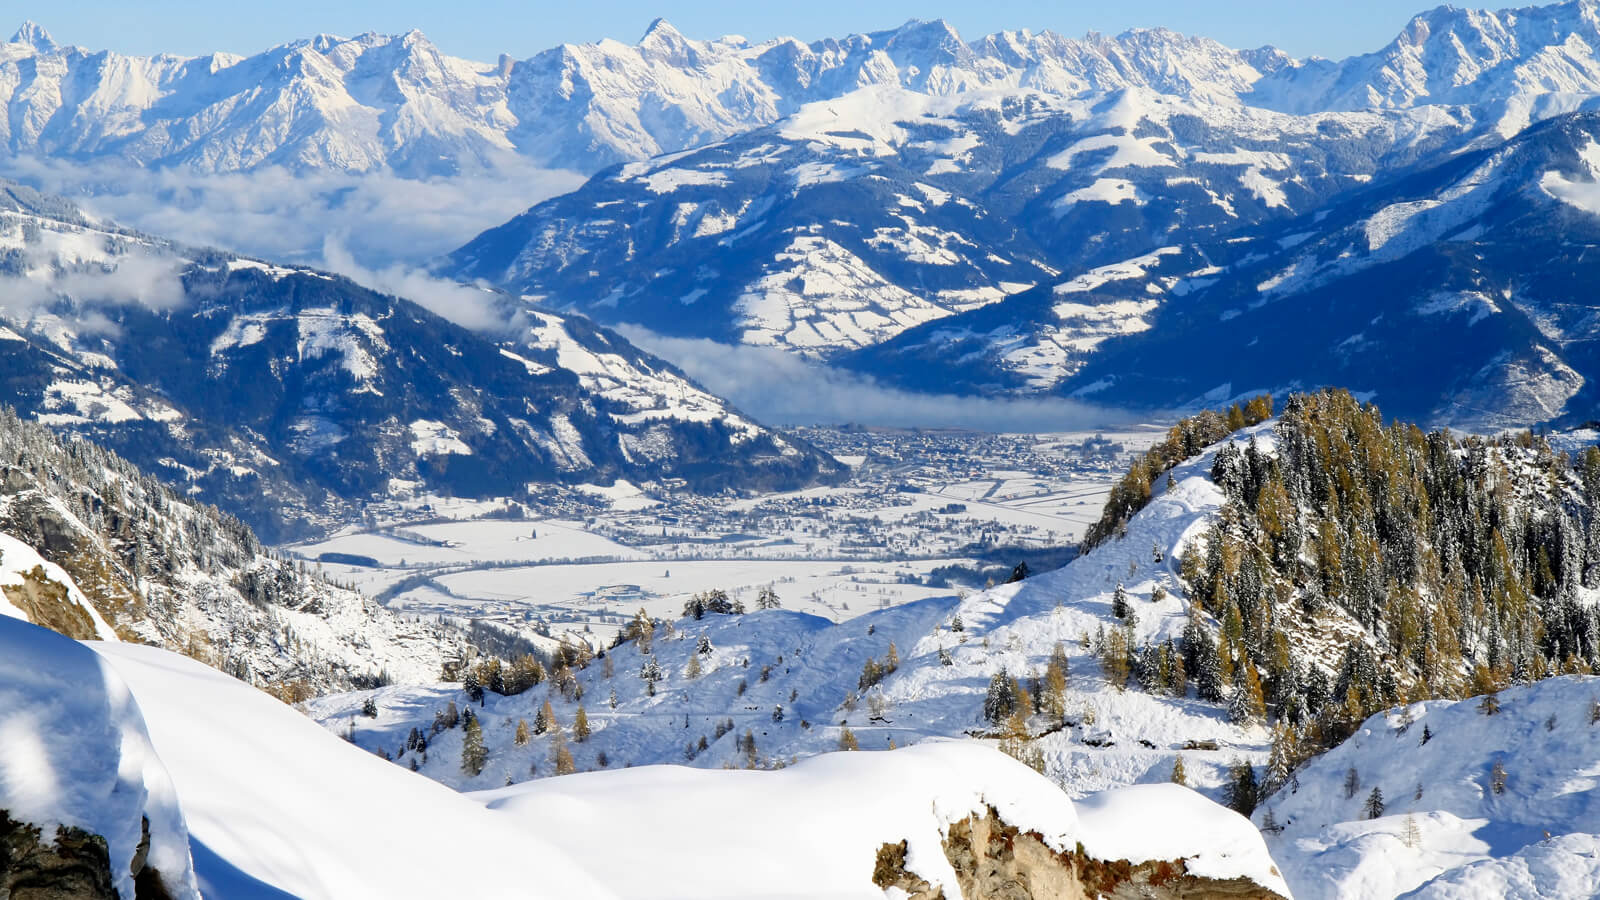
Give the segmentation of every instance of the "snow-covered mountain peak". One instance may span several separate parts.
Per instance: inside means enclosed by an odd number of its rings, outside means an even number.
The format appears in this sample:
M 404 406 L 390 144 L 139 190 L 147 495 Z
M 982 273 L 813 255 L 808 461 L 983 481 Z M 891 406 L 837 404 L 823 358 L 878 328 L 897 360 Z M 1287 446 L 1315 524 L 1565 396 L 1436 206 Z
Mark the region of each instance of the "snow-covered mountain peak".
M 971 56 L 971 52 L 954 27 L 943 19 L 912 19 L 892 31 L 868 36 L 888 50 L 906 53 L 932 53 L 941 55 L 952 61 Z
M 58 45 L 48 31 L 42 26 L 31 20 L 25 20 L 7 43 L 28 45 L 42 52 L 48 52 L 57 49 Z
M 651 23 L 637 45 L 639 51 L 645 58 L 678 67 L 694 67 L 702 64 L 699 42 L 691 41 L 664 18 L 658 17 Z
M 1265 79 L 1246 101 L 1286 111 L 1399 109 L 1431 104 L 1485 106 L 1493 119 L 1510 116 L 1497 130 L 1506 137 L 1530 123 L 1527 107 L 1558 105 L 1570 110 L 1600 89 L 1600 20 L 1594 0 L 1569 0 L 1548 5 L 1489 10 L 1441 6 L 1414 16 L 1393 41 L 1377 51 L 1336 62 L 1314 59 L 1276 74 L 1280 77 Z

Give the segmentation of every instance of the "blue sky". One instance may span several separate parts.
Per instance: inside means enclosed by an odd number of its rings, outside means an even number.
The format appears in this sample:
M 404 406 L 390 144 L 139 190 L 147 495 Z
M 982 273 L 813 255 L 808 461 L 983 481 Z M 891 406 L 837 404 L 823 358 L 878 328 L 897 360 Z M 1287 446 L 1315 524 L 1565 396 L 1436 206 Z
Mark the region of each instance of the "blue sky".
M 1075 37 L 1089 30 L 1116 33 L 1129 27 L 1162 25 L 1247 48 L 1272 43 L 1295 55 L 1343 56 L 1377 49 L 1390 40 L 1412 15 L 1432 4 L 1425 0 L 1347 0 L 1309 4 L 1290 0 L 1123 0 L 1111 3 L 1061 2 L 1057 0 L 803 0 L 788 3 L 769 0 L 454 0 L 276 0 L 230 4 L 207 0 L 47 0 L 8 5 L 18 22 L 30 17 L 49 29 L 60 42 L 132 53 L 173 52 L 192 55 L 219 49 L 244 53 L 315 33 L 399 32 L 420 27 L 448 54 L 490 61 L 503 52 L 521 58 L 558 43 L 611 37 L 633 43 L 655 16 L 663 16 L 692 38 L 737 33 L 756 39 L 788 34 L 807 39 L 888 28 L 911 18 L 946 18 L 968 37 L 1006 28 L 1051 29 Z

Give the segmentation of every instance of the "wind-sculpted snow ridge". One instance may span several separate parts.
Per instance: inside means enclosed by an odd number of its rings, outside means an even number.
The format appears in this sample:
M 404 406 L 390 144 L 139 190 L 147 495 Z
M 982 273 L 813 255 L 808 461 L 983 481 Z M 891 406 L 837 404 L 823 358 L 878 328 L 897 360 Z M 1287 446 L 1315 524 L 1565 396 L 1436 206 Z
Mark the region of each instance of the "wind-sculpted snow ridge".
M 51 891 L 55 878 L 67 885 L 84 884 L 86 869 L 126 900 L 134 900 L 136 880 L 142 897 L 151 886 L 163 887 L 174 900 L 198 900 L 185 822 L 171 778 L 153 746 L 140 707 L 114 668 L 85 645 L 30 623 L 0 601 L 0 825 L 8 826 L 5 865 L 0 867 L 0 886 L 22 890 Z M 9 566 L 19 551 L 7 540 L 3 563 Z M 38 830 L 31 840 L 16 830 L 17 824 Z M 91 836 L 104 840 L 98 860 Z
M 878 897 L 863 875 L 873 872 L 882 845 L 902 841 L 907 870 L 947 897 L 963 895 L 949 845 L 952 825 L 994 812 L 1001 823 L 1037 837 L 1056 854 L 1070 855 L 1075 848 L 1091 860 L 1181 863 L 1188 873 L 1221 882 L 1239 879 L 1252 889 L 1286 897 L 1290 892 L 1248 821 L 1186 789 L 1172 785 L 1150 785 L 1102 792 L 1074 803 L 1028 768 L 972 741 L 931 741 L 889 753 L 829 753 L 776 772 L 714 771 L 655 766 L 545 780 L 476 794 L 490 809 L 541 827 L 558 846 L 596 871 L 617 868 L 610 882 L 623 897 L 741 898 L 769 893 L 811 897 Z M 636 866 L 611 867 L 615 849 L 588 837 L 603 830 L 625 846 L 642 848 Z M 684 859 L 696 860 L 697 877 L 663 885 L 660 871 Z M 700 824 L 692 830 L 674 826 L 691 808 Z M 753 828 L 752 812 L 757 810 L 762 824 Z
M 1592 896 L 1598 874 L 1595 850 L 1600 841 L 1600 795 L 1596 789 L 1593 746 L 1600 716 L 1600 680 L 1590 676 L 1563 676 L 1477 698 L 1410 704 L 1370 717 L 1350 739 L 1297 771 L 1293 782 L 1263 802 L 1254 820 L 1269 832 L 1268 842 L 1299 897 L 1507 897 L 1575 898 Z
M 104 643 L 94 648 L 134 689 L 157 752 L 167 767 L 194 841 L 196 869 L 207 896 L 279 896 L 274 890 L 306 900 L 416 896 L 520 896 L 533 893 L 603 898 L 611 894 L 541 838 L 508 818 L 491 815 L 480 803 L 362 753 L 320 729 L 291 708 L 218 672 L 156 648 Z

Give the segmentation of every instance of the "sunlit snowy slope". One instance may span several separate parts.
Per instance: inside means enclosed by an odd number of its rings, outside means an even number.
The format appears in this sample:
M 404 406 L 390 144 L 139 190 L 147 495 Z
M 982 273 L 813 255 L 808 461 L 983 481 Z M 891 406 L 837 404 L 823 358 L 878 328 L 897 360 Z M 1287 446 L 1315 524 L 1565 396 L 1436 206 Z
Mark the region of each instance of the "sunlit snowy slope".
M 1600 720 L 1600 678 L 1565 676 L 1502 691 L 1492 707 L 1481 698 L 1414 704 L 1372 717 L 1349 740 L 1300 769 L 1295 780 L 1262 803 L 1254 821 L 1273 830 L 1267 840 L 1301 899 L 1364 896 L 1574 898 L 1591 897 L 1600 874 L 1600 796 L 1594 751 Z
M 109 644 L 88 648 L 13 619 L 0 619 L 0 641 L 8 647 L 37 646 L 28 678 L 6 666 L 0 691 L 38 682 L 69 699 L 47 710 L 82 720 L 77 703 L 95 681 L 58 681 L 61 659 L 79 657 L 111 684 L 128 683 L 144 714 L 156 755 L 124 756 L 124 768 L 159 774 L 162 762 L 172 774 L 151 816 L 171 842 L 150 855 L 184 885 L 183 822 L 187 819 L 200 889 L 209 897 L 366 898 L 480 893 L 485 896 L 883 898 L 881 848 L 905 842 L 896 870 L 956 895 L 971 871 L 945 847 L 956 823 L 990 814 L 1068 858 L 1172 863 L 1188 876 L 1231 884 L 1244 896 L 1288 896 L 1258 833 L 1242 818 L 1180 787 L 1161 786 L 1094 797 L 1078 809 L 1049 783 L 1004 755 L 970 742 L 933 743 L 888 754 L 833 754 L 781 772 L 706 772 L 664 766 L 598 773 L 465 796 L 348 745 L 271 698 L 196 663 L 154 648 Z M 44 755 L 28 755 L 28 745 L 7 745 L 0 803 L 42 824 L 70 814 L 84 775 L 101 757 L 68 751 L 74 728 L 29 714 L 0 721 L 53 744 Z M 97 827 L 115 816 L 110 806 L 70 821 Z M 39 780 L 58 777 L 66 793 L 40 794 Z M 1162 825 L 1152 830 L 1138 823 L 1158 809 Z

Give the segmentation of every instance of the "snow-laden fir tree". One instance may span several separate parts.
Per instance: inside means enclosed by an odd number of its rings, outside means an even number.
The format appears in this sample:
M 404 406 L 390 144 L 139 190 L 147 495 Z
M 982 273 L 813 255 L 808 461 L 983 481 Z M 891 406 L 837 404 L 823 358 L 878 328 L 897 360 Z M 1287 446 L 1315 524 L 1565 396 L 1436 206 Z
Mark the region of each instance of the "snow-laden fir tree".
M 989 723 L 997 725 L 1005 721 L 1018 707 L 1019 699 L 1017 686 L 1003 665 L 991 678 L 983 708 L 984 717 Z

